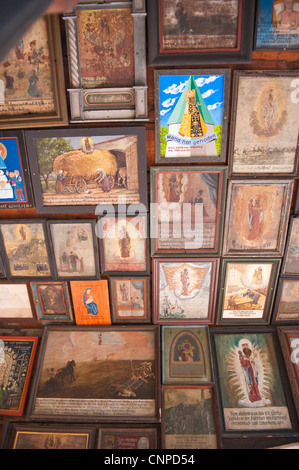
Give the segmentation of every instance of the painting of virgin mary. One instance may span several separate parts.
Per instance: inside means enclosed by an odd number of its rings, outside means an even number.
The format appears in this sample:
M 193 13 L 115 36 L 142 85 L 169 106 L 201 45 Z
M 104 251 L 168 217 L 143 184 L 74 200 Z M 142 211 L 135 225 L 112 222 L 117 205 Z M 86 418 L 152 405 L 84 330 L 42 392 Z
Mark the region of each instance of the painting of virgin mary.
M 86 306 L 88 315 L 89 314 L 96 315 L 98 314 L 98 309 L 97 305 L 94 301 L 92 290 L 91 288 L 87 288 L 84 293 L 83 298 L 84 305 Z

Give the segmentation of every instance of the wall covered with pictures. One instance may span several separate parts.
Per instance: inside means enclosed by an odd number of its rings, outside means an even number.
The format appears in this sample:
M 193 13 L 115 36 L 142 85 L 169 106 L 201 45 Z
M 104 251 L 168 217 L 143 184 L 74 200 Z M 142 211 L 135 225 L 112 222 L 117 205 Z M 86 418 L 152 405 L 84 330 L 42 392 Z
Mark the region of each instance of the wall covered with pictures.
M 97 3 L 79 2 L 71 13 L 41 17 L 0 62 L 0 440 L 2 449 L 64 448 L 77 449 L 207 449 L 299 447 L 299 197 L 298 190 L 299 70 L 299 1 L 267 0 L 201 1 L 135 0 Z

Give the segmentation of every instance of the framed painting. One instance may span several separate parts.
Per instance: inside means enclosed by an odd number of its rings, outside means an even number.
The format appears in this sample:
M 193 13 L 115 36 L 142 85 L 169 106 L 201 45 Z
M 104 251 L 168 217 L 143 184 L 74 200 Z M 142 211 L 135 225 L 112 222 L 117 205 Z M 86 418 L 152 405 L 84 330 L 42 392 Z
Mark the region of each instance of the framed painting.
M 145 325 L 141 327 L 126 325 L 126 330 L 122 326 L 82 327 L 45 327 L 39 358 L 38 369 L 33 386 L 27 414 L 34 420 L 51 421 L 55 415 L 55 421 L 59 422 L 67 420 L 71 422 L 81 421 L 88 422 L 138 422 L 145 423 L 159 421 L 159 395 L 158 391 L 159 375 L 159 329 L 155 326 Z M 55 402 L 55 412 L 53 407 Z
M 124 426 L 107 427 L 101 426 L 99 430 L 98 439 L 96 449 L 119 449 L 126 450 L 133 449 L 137 450 L 152 449 L 157 449 L 157 429 L 143 426 L 135 427 L 130 426 L 129 428 Z
M 273 310 L 272 319 L 271 323 L 278 325 L 294 325 L 299 324 L 299 278 L 295 276 L 290 276 L 286 278 L 280 278 L 278 284 L 277 288 L 277 292 L 275 302 Z
M 234 71 L 230 145 L 229 150 L 229 176 L 244 177 L 264 177 L 264 173 L 269 177 L 293 177 L 297 175 L 298 165 L 298 128 L 299 122 L 297 106 L 296 88 L 299 75 L 297 71 Z
M 61 426 L 63 425 L 47 425 L 32 423 L 18 423 L 13 422 L 9 423 L 4 444 L 4 449 L 28 450 L 32 449 L 55 450 L 64 450 L 68 449 L 79 450 L 90 449 L 94 448 L 95 434 L 95 428 L 90 427 L 83 425 Z
M 256 325 L 269 324 L 272 312 L 281 260 L 279 259 L 267 259 L 263 258 L 249 259 L 223 258 L 221 262 L 220 276 L 221 282 L 218 294 L 217 317 L 216 323 L 221 324 Z
M 96 208 L 100 216 L 101 209 L 122 204 L 143 204 L 147 209 L 147 199 L 146 182 L 147 174 L 145 129 L 141 127 L 112 128 L 38 130 L 25 132 L 26 142 L 37 211 L 41 213 L 70 213 L 95 212 Z
M 24 140 L 24 135 L 22 131 L 0 131 L 0 209 L 24 209 L 34 207 L 34 202 L 31 184 L 30 174 L 28 166 L 26 151 Z
M 100 218 L 97 224 L 97 234 L 99 238 L 100 250 L 101 271 L 103 275 L 120 275 L 124 273 L 131 275 L 144 275 L 149 274 L 150 267 L 149 262 L 148 215 L 139 213 L 137 216 L 124 216 L 118 217 L 108 215 Z
M 76 323 L 78 325 L 110 325 L 111 323 L 110 309 L 108 287 L 108 280 L 87 281 L 79 280 L 77 281 L 70 281 L 71 292 Z
M 228 191 L 223 246 L 223 255 L 244 257 L 259 256 L 263 257 L 268 256 L 278 256 L 282 257 L 284 253 L 293 187 L 293 180 L 230 180 L 228 184 Z
M 226 201 L 227 172 L 226 167 L 211 166 L 207 167 L 186 166 L 176 167 L 150 167 L 151 199 L 151 256 L 191 256 L 198 255 L 202 256 L 219 255 L 221 250 L 225 199 Z
M 27 282 L 15 281 L 12 284 L 8 281 L 0 281 L 0 323 L 4 323 L 6 327 L 10 323 L 19 323 L 34 322 L 35 320 L 33 303 L 30 294 L 30 290 Z
M 157 163 L 190 163 L 194 162 L 207 163 L 226 163 L 226 154 L 230 77 L 230 70 L 215 69 L 211 70 L 197 70 L 181 70 L 155 71 L 155 103 L 156 117 L 155 122 L 156 150 L 155 155 Z
M 299 255 L 299 216 L 291 216 L 289 222 L 288 233 L 285 250 L 283 261 L 282 265 L 281 276 L 299 276 L 299 269 L 298 265 Z
M 284 327 L 278 327 L 277 330 L 281 348 L 289 381 L 298 418 L 299 418 L 299 356 L 298 352 L 299 340 L 299 327 L 286 326 Z
M 16 45 L 1 62 L 0 71 L 0 125 L 2 129 L 39 127 L 64 126 L 68 124 L 68 115 L 65 91 L 65 85 L 59 15 L 47 15 L 38 19 L 20 39 Z
M 0 387 L 1 395 L 0 416 L 22 416 L 27 397 L 27 393 L 38 342 L 39 337 L 23 336 L 0 336 L 1 378 L 1 385 Z
M 7 220 L 1 220 L 0 227 L 0 239 L 2 247 L 3 260 L 5 264 L 5 268 L 8 279 L 15 279 L 36 278 L 49 279 L 53 276 L 53 271 L 47 234 L 46 225 L 46 221 L 42 219 L 11 219 Z
M 257 437 L 271 434 L 272 438 L 279 436 L 287 436 L 291 437 L 298 432 L 295 412 L 280 350 L 279 343 L 275 330 L 269 327 L 265 328 L 250 327 L 246 328 L 210 328 L 212 353 L 215 360 L 215 373 L 218 378 L 217 384 L 218 404 L 221 432 L 222 437 Z
M 111 311 L 112 321 L 113 324 L 120 323 L 151 323 L 150 296 L 150 277 L 116 276 L 110 276 L 109 280 L 110 286 Z
M 217 417 L 216 412 L 216 399 L 215 388 L 210 385 L 193 386 L 165 385 L 162 388 L 162 422 L 161 427 L 162 445 L 162 449 L 216 449 L 220 448 L 220 441 Z
M 211 362 L 209 333 L 208 326 L 204 325 L 180 325 L 172 326 L 164 325 L 161 327 L 162 349 L 162 384 L 176 384 L 195 385 L 213 382 L 213 376 Z
M 154 258 L 152 262 L 153 290 L 153 322 L 159 324 L 171 324 L 182 323 L 190 325 L 203 323 L 208 324 L 214 324 L 216 296 L 218 282 L 219 258 Z
M 255 50 L 299 50 L 299 0 L 259 0 L 257 7 L 256 29 L 255 42 Z
M 147 4 L 148 12 L 148 48 L 149 66 L 216 64 L 246 63 L 251 62 L 255 7 L 252 1 L 244 0 L 235 0 L 227 4 L 219 0 L 208 0 L 200 8 L 196 0 L 187 0 L 183 2 L 173 2 L 169 0 L 152 0 Z
M 66 25 L 70 82 L 69 94 L 71 117 L 71 122 L 114 121 L 148 121 L 147 88 L 146 50 L 146 13 L 145 0 L 138 0 L 126 1 L 118 0 L 89 4 L 75 5 L 72 13 L 63 15 Z
M 51 253 L 53 254 L 56 276 L 59 279 L 99 279 L 99 270 L 98 249 L 97 240 L 95 232 L 96 226 L 96 221 L 92 219 L 82 219 L 80 220 L 47 220 L 47 225 L 51 247 Z
M 73 323 L 73 315 L 70 300 L 69 288 L 67 282 L 61 281 L 50 281 L 46 282 L 30 282 L 30 287 L 36 314 L 41 323 Z

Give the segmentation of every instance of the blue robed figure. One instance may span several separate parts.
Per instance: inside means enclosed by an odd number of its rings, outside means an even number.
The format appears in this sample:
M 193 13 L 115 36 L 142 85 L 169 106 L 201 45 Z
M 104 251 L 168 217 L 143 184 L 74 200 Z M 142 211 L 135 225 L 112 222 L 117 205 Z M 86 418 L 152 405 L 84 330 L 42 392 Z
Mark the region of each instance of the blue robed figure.
M 86 306 L 88 313 L 88 314 L 97 315 L 98 313 L 98 309 L 97 305 L 93 300 L 92 290 L 91 288 L 87 288 L 84 293 L 83 298 L 84 305 Z

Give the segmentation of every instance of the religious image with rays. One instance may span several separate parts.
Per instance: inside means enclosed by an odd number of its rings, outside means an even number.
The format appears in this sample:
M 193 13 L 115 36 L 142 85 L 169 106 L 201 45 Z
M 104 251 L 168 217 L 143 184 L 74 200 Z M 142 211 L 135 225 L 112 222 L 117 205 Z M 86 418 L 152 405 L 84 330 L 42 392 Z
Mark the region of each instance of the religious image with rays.
M 165 319 L 169 319 L 180 318 L 184 319 L 193 318 L 207 318 L 209 308 L 210 286 L 212 263 L 208 262 L 164 262 L 160 264 L 160 318 Z

